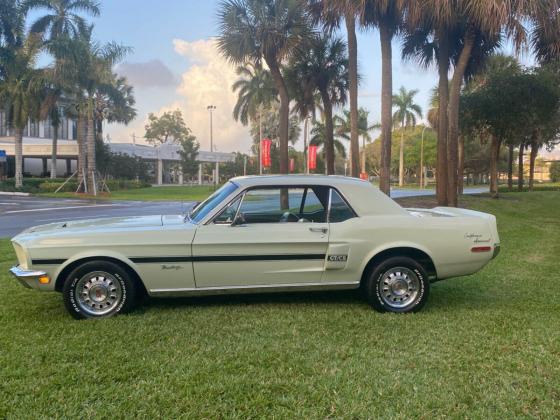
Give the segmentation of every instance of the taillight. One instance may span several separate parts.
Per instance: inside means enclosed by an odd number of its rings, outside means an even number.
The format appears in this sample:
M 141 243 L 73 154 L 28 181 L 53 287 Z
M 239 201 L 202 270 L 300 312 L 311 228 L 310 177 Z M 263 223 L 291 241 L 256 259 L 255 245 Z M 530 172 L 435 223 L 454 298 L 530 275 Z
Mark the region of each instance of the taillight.
M 479 247 L 475 247 L 471 248 L 471 252 L 476 253 L 485 252 L 489 252 L 493 249 L 492 248 L 491 246 L 477 246 Z

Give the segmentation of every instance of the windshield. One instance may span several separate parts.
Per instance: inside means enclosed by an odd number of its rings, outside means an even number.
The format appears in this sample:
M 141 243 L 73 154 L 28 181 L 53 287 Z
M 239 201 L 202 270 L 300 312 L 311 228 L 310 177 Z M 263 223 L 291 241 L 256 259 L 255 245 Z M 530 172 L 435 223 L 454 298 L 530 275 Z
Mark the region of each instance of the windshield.
M 232 182 L 228 182 L 210 196 L 203 202 L 196 207 L 193 212 L 189 214 L 190 220 L 195 223 L 199 223 L 203 219 L 213 210 L 228 196 L 239 187 Z

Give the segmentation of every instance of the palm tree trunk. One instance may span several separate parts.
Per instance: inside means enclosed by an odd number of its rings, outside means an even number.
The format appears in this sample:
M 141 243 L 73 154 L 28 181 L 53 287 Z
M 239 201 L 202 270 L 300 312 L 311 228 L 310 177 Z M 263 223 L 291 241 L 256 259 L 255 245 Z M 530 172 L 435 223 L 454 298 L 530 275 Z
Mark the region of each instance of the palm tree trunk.
M 401 126 L 401 138 L 399 154 L 399 186 L 403 188 L 404 182 L 404 120 Z
M 348 55 L 349 59 L 348 66 L 349 92 L 350 120 L 350 155 L 351 177 L 359 177 L 359 144 L 358 121 L 358 86 L 357 43 L 355 27 L 355 16 L 351 13 L 346 13 L 345 18 L 348 42 Z
M 325 147 L 326 165 L 326 171 L 327 175 L 331 175 L 335 173 L 334 164 L 334 140 L 333 125 L 332 104 L 328 92 L 324 90 L 320 92 L 324 108 L 325 116 L 325 142 L 324 149 Z
M 304 168 L 303 173 L 306 174 L 308 173 L 307 152 L 308 132 L 308 124 L 309 120 L 307 115 L 304 120 L 304 148 L 303 152 L 304 162 Z
M 289 98 L 287 88 L 277 62 L 273 59 L 265 57 L 266 62 L 269 67 L 275 86 L 279 94 L 280 99 L 279 122 L 279 172 L 282 174 L 287 174 L 289 170 L 288 157 L 289 118 Z
M 362 147 L 362 154 L 361 171 L 362 173 L 366 173 L 366 148 L 365 150 L 366 144 L 366 137 L 364 136 L 362 136 L 362 142 L 363 140 Z
M 458 169 L 458 181 L 457 179 L 458 194 L 463 194 L 464 190 L 464 164 L 465 160 L 464 151 L 464 136 L 460 135 L 459 138 L 459 145 L 458 156 L 459 160 Z
M 87 143 L 87 162 L 88 184 L 89 193 L 95 196 L 97 195 L 96 176 L 96 162 L 95 149 L 96 151 L 95 142 L 95 122 L 92 116 L 90 115 L 87 120 L 87 137 L 86 135 Z
M 84 192 L 87 192 L 87 188 L 86 161 L 86 153 L 85 144 L 86 140 L 87 128 L 85 118 L 80 111 L 77 123 L 77 131 L 78 153 L 78 163 L 77 167 L 78 173 L 78 178 L 79 182 L 82 187 Z
M 379 29 L 380 33 L 380 37 L 382 61 L 382 86 L 381 109 L 381 123 L 382 127 L 381 138 L 381 157 L 380 180 L 380 190 L 390 196 L 391 160 L 392 116 L 392 47 L 391 45 L 393 34 L 387 24 L 381 24 Z
M 529 191 L 533 191 L 534 185 L 534 178 L 535 164 L 538 151 L 539 147 L 537 141 L 533 140 L 531 143 L 530 160 L 529 179 Z
M 490 170 L 490 193 L 493 198 L 498 198 L 498 163 L 500 147 L 500 140 L 496 136 L 492 136 L 491 145 Z
M 58 127 L 54 125 L 52 125 L 52 129 L 53 133 L 52 140 L 51 162 L 51 171 L 50 178 L 54 180 L 57 176 L 57 151 L 58 131 Z
M 524 178 L 524 155 L 525 145 L 526 144 L 522 143 L 520 145 L 518 159 L 518 191 L 522 191 L 523 190 Z
M 470 59 L 475 37 L 473 31 L 468 31 L 465 37 L 464 44 L 459 57 L 451 82 L 451 86 L 449 94 L 448 115 L 449 120 L 448 123 L 448 167 L 447 192 L 448 206 L 457 207 L 458 203 L 457 191 L 458 165 L 458 147 L 459 125 L 459 104 L 461 88 L 467 65 Z
M 508 191 L 512 192 L 513 188 L 513 167 L 514 149 L 514 145 L 509 143 L 508 148 Z
M 449 83 L 448 79 L 449 61 L 449 44 L 446 33 L 443 30 L 438 33 L 439 42 L 438 63 L 438 72 L 439 76 L 438 93 L 439 104 L 438 115 L 438 128 L 437 159 L 436 182 L 436 193 L 438 204 L 442 206 L 446 206 L 448 202 L 447 197 L 447 144 L 448 122 L 447 114 L 449 93 Z
M 23 128 L 15 128 L 14 132 L 15 142 L 15 188 L 18 189 L 23 187 L 23 146 L 22 142 L 23 134 Z

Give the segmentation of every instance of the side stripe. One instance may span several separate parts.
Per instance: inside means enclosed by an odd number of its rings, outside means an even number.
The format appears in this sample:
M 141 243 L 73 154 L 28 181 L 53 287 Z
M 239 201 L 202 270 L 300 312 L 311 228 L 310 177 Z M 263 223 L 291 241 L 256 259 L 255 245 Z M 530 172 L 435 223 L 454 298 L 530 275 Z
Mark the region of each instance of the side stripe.
M 184 262 L 224 262 L 247 261 L 279 261 L 302 260 L 321 260 L 325 259 L 326 254 L 276 254 L 274 255 L 233 255 L 211 256 L 198 256 L 188 257 L 178 256 L 156 257 L 133 257 L 129 259 L 135 263 L 161 263 Z M 32 261 L 32 265 L 59 265 L 64 263 L 66 259 L 37 259 Z

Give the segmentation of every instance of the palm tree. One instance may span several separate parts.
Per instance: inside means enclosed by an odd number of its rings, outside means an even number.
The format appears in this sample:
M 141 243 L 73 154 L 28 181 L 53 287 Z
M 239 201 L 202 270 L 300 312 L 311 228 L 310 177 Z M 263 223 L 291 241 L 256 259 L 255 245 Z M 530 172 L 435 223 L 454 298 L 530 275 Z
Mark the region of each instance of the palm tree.
M 404 184 L 404 132 L 405 128 L 416 126 L 416 117 L 422 118 L 422 108 L 414 102 L 414 96 L 418 93 L 417 89 L 408 91 L 403 87 L 401 87 L 398 94 L 393 96 L 393 107 L 397 108 L 392 117 L 395 122 L 399 121 L 401 128 L 401 138 L 399 160 L 399 185 L 401 188 Z
M 325 143 L 327 174 L 334 174 L 334 142 L 333 105 L 343 105 L 346 101 L 346 95 L 348 88 L 348 63 L 346 51 L 346 45 L 341 39 L 328 36 L 321 36 L 312 42 L 310 48 L 295 55 L 288 65 L 297 76 L 299 80 L 306 80 L 310 87 L 320 94 L 325 116 L 326 144 Z
M 25 0 L 24 4 L 25 10 L 46 9 L 47 13 L 34 21 L 31 25 L 30 32 L 41 34 L 46 37 L 45 42 L 47 44 L 62 37 L 77 38 L 87 30 L 86 20 L 77 13 L 84 12 L 97 17 L 100 13 L 98 2 L 91 0 Z M 49 85 L 47 89 L 46 99 L 43 105 L 43 115 L 47 115 L 52 127 L 51 178 L 56 178 L 57 150 L 58 131 L 61 120 L 59 100 L 63 92 L 62 86 L 65 81 L 58 79 L 57 72 L 52 72 Z M 54 59 L 59 60 L 59 56 Z
M 77 38 L 73 39 L 63 37 L 51 42 L 50 47 L 55 56 L 62 58 L 56 64 L 60 73 L 65 79 L 70 80 L 75 89 L 73 93 L 76 101 L 78 114 L 78 139 L 83 136 L 84 131 L 86 131 L 85 141 L 87 153 L 87 189 L 92 195 L 97 195 L 95 148 L 95 102 L 97 93 L 114 79 L 112 71 L 112 66 L 128 53 L 131 49 L 114 43 L 100 44 L 92 40 L 93 25 L 91 26 Z
M 135 104 L 134 91 L 133 87 L 129 85 L 124 77 L 119 77 L 114 73 L 111 78 L 106 82 L 100 84 L 95 94 L 95 108 L 94 112 L 95 126 L 95 132 L 98 142 L 103 142 L 103 122 L 128 124 L 136 117 L 137 112 L 134 106 Z
M 40 50 L 40 40 L 32 34 L 23 39 L 21 33 L 14 38 L 14 42 L 9 49 L 4 50 L 0 58 L 2 70 L 2 76 L 0 86 L 0 100 L 7 112 L 9 125 L 14 128 L 15 146 L 15 187 L 20 189 L 23 185 L 23 146 L 22 142 L 24 129 L 30 117 L 38 115 L 40 93 L 44 77 L 43 71 L 34 67 Z
M 348 71 L 349 91 L 350 125 L 350 155 L 351 177 L 359 177 L 359 129 L 358 92 L 359 77 L 358 72 L 356 26 L 356 19 L 362 14 L 365 2 L 361 0 L 310 0 L 310 7 L 313 15 L 326 29 L 331 31 L 340 27 L 341 18 L 344 18 L 348 45 Z
M 273 82 L 270 72 L 264 69 L 259 65 L 248 63 L 246 65 L 237 67 L 236 72 L 241 78 L 236 81 L 232 86 L 232 90 L 237 93 L 237 101 L 234 107 L 233 116 L 236 121 L 240 121 L 243 125 L 247 125 L 249 120 L 254 121 L 258 118 L 259 122 L 259 173 L 262 174 L 262 164 L 260 154 L 260 141 L 263 137 L 262 126 L 263 110 L 269 107 L 272 101 L 277 99 L 278 95 Z
M 371 141 L 370 131 L 381 128 L 380 124 L 377 123 L 372 125 L 368 125 L 368 121 L 369 111 L 363 108 L 359 108 L 358 113 L 358 133 L 362 138 L 362 149 L 361 170 L 362 174 L 366 172 L 366 143 L 372 142 Z M 341 137 L 350 140 L 349 133 L 351 133 L 352 127 L 352 119 L 350 111 L 345 110 L 343 113 L 344 117 L 338 116 L 335 117 L 335 133 Z
M 375 27 L 379 29 L 381 47 L 382 73 L 381 112 L 381 149 L 380 190 L 389 196 L 390 192 L 390 176 L 392 133 L 393 124 L 392 121 L 392 97 L 393 93 L 392 80 L 392 40 L 398 33 L 400 29 L 404 12 L 404 6 L 405 2 L 400 0 L 364 0 L 365 6 L 361 16 L 361 24 L 367 27 Z
M 281 63 L 292 56 L 297 49 L 302 47 L 314 34 L 307 9 L 303 1 L 297 0 L 223 0 L 217 15 L 220 23 L 220 35 L 217 40 L 219 52 L 234 64 L 239 65 L 248 62 L 259 64 L 264 59 L 271 73 L 275 86 L 280 98 L 280 172 L 285 174 L 289 172 L 288 158 L 289 95 L 281 69 Z
M 327 150 L 327 146 L 329 141 L 328 136 L 328 131 L 326 127 L 326 124 L 317 120 L 313 122 L 313 127 L 311 130 L 310 135 L 311 135 L 309 145 L 315 145 L 321 148 L 321 152 L 326 156 Z M 334 152 L 344 158 L 346 158 L 346 150 L 344 144 L 337 138 L 333 138 L 333 148 Z M 342 136 L 338 136 L 336 137 L 345 138 Z

